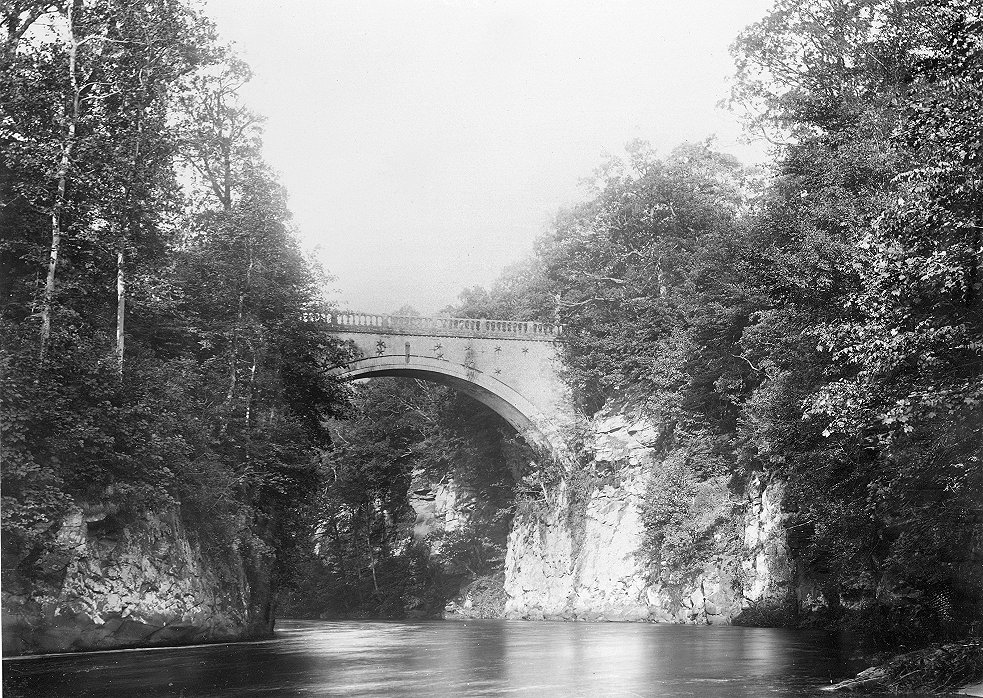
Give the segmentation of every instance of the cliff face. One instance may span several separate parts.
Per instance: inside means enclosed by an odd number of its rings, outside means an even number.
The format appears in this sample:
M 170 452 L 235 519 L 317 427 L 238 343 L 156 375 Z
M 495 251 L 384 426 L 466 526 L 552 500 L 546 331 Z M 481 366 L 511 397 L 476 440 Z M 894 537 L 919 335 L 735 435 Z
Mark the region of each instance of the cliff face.
M 106 519 L 86 515 L 78 509 L 64 519 L 55 544 L 36 563 L 30 575 L 5 564 L 3 592 L 3 654 L 88 650 L 116 647 L 193 643 L 259 636 L 272 632 L 272 618 L 265 562 L 261 552 L 242 548 L 226 551 L 222 560 L 215 560 L 190 540 L 175 511 L 147 516 L 112 531 L 105 530 Z
M 451 477 L 429 484 L 422 473 L 416 473 L 409 501 L 416 515 L 413 528 L 414 541 L 427 545 L 431 559 L 441 565 L 445 572 L 456 574 L 461 582 L 460 588 L 445 604 L 439 615 L 446 619 L 499 618 L 503 615 L 505 596 L 502 566 L 509 524 L 495 521 L 503 512 L 487 502 L 487 492 L 476 492 L 474 488 L 463 486 Z
M 471 524 L 469 515 L 473 512 L 476 498 L 473 492 L 462 490 L 451 477 L 431 484 L 422 472 L 415 472 L 408 498 L 409 505 L 413 510 L 415 517 L 412 534 L 414 541 L 421 542 L 427 540 L 429 536 L 449 533 Z M 430 540 L 431 553 L 439 553 L 439 543 Z
M 678 455 L 659 450 L 660 427 L 637 410 L 623 408 L 599 414 L 591 426 L 591 461 L 566 478 L 554 500 L 524 505 L 518 510 L 509 539 L 505 581 L 506 617 L 536 619 L 635 620 L 693 623 L 730 623 L 739 617 L 784 608 L 794 592 L 793 570 L 781 523 L 781 484 L 752 480 L 737 495 L 724 477 L 703 478 L 680 472 Z

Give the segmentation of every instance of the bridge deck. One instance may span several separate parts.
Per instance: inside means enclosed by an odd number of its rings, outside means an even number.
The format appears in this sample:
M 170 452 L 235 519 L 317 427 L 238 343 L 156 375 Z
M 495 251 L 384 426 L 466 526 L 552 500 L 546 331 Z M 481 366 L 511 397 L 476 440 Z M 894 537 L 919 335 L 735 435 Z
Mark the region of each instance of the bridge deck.
M 466 318 L 402 316 L 355 313 L 312 313 L 306 318 L 310 321 L 324 324 L 328 330 L 340 332 L 404 335 L 444 336 L 507 339 L 520 339 L 528 341 L 556 341 L 562 334 L 563 326 L 558 324 Z

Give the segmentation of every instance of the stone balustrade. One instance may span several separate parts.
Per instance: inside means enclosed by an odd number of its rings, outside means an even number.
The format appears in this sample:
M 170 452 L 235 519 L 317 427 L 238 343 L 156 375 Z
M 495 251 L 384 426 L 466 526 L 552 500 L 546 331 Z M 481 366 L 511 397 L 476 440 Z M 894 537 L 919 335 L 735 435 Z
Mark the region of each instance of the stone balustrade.
M 562 336 L 563 325 L 547 323 L 466 318 L 383 315 L 347 312 L 307 313 L 304 320 L 326 325 L 328 330 L 367 333 L 489 337 L 552 341 Z

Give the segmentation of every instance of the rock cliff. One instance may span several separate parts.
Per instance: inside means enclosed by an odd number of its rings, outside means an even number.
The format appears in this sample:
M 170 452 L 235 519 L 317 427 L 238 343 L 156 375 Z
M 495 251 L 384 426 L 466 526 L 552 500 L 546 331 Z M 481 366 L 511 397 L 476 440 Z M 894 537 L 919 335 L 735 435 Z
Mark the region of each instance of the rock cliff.
M 793 571 L 782 525 L 781 484 L 757 479 L 736 486 L 723 477 L 703 477 L 681 468 L 680 454 L 661 448 L 662 428 L 639 408 L 622 407 L 600 413 L 591 424 L 587 441 L 588 461 L 566 474 L 553 498 L 520 504 L 509 539 L 505 579 L 505 616 L 511 618 L 655 621 L 693 623 L 728 623 L 787 608 L 794 593 Z
M 190 539 L 175 510 L 145 516 L 119 527 L 108 527 L 105 514 L 88 515 L 78 508 L 63 520 L 54 545 L 35 563 L 31 574 L 21 574 L 17 567 L 5 565 L 3 595 L 3 647 L 4 655 L 204 642 L 262 635 L 272 631 L 272 614 L 261 551 L 238 548 L 209 555 Z

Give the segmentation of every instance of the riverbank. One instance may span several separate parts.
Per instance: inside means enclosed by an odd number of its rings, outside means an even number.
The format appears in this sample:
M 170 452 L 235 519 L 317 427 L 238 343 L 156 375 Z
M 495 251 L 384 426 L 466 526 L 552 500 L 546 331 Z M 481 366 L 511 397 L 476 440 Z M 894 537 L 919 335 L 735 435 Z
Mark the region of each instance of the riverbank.
M 240 539 L 226 549 L 203 545 L 187 529 L 176 507 L 121 522 L 93 514 L 90 509 L 88 517 L 82 508 L 73 511 L 60 523 L 56 540 L 33 568 L 16 558 L 5 558 L 2 600 L 3 655 L 8 656 L 236 641 L 272 637 L 273 623 L 269 582 L 269 562 L 257 549 L 256 541 Z
M 925 693 L 977 695 L 983 696 L 983 638 L 935 646 L 899 655 L 883 663 L 860 672 L 857 676 L 830 686 L 829 691 L 865 693 Z

